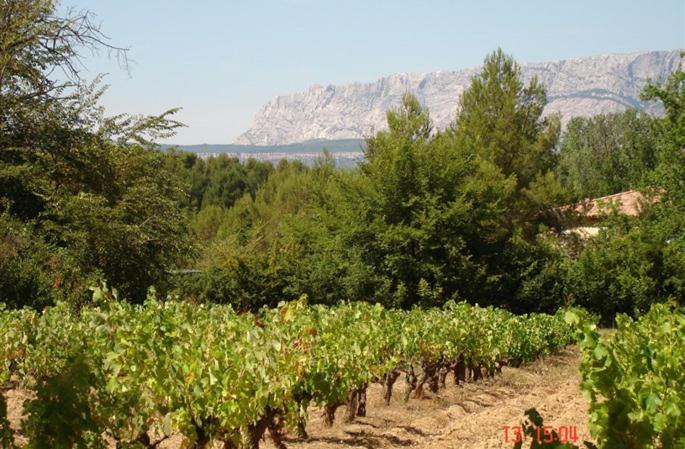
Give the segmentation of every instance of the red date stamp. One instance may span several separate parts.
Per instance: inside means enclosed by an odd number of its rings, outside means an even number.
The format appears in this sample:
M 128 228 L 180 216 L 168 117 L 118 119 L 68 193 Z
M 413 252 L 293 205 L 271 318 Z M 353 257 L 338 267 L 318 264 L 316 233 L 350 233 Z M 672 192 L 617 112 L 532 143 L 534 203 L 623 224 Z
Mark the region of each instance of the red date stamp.
M 536 442 L 540 444 L 545 443 L 552 443 L 557 442 L 563 444 L 570 442 L 578 442 L 578 436 L 577 427 L 572 425 L 563 425 L 558 427 L 544 425 L 546 426 L 536 426 L 532 427 L 532 434 L 528 430 L 528 434 L 534 438 Z M 524 428 L 518 425 L 510 426 L 505 425 L 503 428 L 503 438 L 505 443 L 518 443 L 523 441 L 524 437 Z

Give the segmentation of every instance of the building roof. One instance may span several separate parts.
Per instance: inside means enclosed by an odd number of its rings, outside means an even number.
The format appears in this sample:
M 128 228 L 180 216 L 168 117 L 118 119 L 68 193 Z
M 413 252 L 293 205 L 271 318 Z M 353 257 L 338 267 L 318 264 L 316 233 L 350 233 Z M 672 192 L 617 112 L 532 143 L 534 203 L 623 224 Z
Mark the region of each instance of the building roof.
M 561 212 L 567 212 L 572 211 L 579 215 L 589 218 L 600 218 L 609 214 L 615 209 L 617 213 L 629 216 L 639 216 L 643 210 L 645 205 L 658 201 L 658 197 L 652 198 L 651 200 L 638 191 L 631 190 L 593 199 L 587 199 L 572 205 L 563 206 L 558 209 Z

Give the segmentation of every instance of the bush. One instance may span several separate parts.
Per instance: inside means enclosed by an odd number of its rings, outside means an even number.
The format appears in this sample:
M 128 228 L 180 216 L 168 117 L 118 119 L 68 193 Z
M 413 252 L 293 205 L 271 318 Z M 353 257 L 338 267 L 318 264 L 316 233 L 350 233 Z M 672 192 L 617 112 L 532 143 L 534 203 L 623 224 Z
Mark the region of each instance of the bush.
M 6 303 L 9 307 L 16 308 L 27 306 L 39 309 L 60 300 L 66 300 L 73 304 L 78 304 L 86 299 L 87 282 L 72 257 L 65 251 L 54 248 L 44 242 L 35 234 L 31 225 L 12 218 L 6 213 L 0 213 L 0 302 Z

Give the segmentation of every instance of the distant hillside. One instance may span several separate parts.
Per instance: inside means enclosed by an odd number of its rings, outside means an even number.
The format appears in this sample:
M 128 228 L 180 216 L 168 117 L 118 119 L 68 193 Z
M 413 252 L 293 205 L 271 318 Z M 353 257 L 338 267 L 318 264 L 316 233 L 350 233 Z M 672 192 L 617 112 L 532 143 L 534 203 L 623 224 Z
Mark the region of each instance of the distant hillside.
M 218 153 L 247 154 L 277 152 L 282 153 L 297 153 L 301 152 L 306 153 L 320 153 L 325 149 L 331 152 L 361 152 L 364 145 L 364 139 L 349 139 L 327 140 L 319 139 L 283 145 L 262 145 L 240 144 L 206 144 L 184 145 L 163 145 L 162 148 L 168 148 L 175 147 L 185 151 L 200 153 Z
M 162 145 L 162 149 L 176 148 L 180 150 L 197 153 L 201 157 L 209 157 L 221 154 L 231 155 L 243 160 L 251 158 L 276 162 L 282 159 L 299 160 L 309 164 L 314 163 L 321 155 L 324 149 L 328 150 L 339 166 L 346 167 L 354 166 L 363 156 L 363 149 L 365 145 L 365 141 L 361 139 L 342 139 L 338 140 L 315 140 L 285 145 L 273 145 L 265 146 L 230 144 L 168 145 Z
M 237 139 L 237 144 L 262 145 L 268 146 L 323 139 L 360 139 L 386 127 L 386 110 L 400 103 L 401 96 L 408 91 L 414 93 L 429 110 L 437 128 L 445 128 L 454 118 L 459 98 L 478 68 L 461 70 L 414 74 L 401 73 L 388 76 L 371 83 L 356 83 L 340 86 L 315 86 L 306 91 L 277 97 L 264 106 L 256 116 L 252 127 Z M 577 58 L 554 62 L 522 64 L 523 79 L 529 79 L 535 75 L 548 87 L 548 103 L 545 114 L 560 112 L 564 121 L 573 116 L 587 116 L 623 110 L 632 107 L 652 113 L 659 113 L 655 105 L 641 102 L 639 95 L 647 80 L 662 80 L 678 66 L 680 50 L 673 50 Z

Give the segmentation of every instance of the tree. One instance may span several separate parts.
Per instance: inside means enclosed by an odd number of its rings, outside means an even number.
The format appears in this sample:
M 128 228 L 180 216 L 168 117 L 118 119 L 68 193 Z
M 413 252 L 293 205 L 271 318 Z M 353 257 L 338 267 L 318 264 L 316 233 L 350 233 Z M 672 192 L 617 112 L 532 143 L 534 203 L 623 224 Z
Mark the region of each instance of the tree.
M 80 77 L 80 52 L 85 48 L 104 48 L 116 51 L 125 58 L 125 51 L 109 45 L 97 27 L 92 24 L 90 14 L 70 12 L 65 16 L 55 16 L 55 3 L 47 0 L 7 0 L 0 4 L 0 190 L 0 208 L 8 221 L 22 226 L 12 226 L 4 236 L 5 241 L 36 239 L 40 241 L 21 246 L 43 248 L 52 262 L 47 266 L 28 263 L 33 255 L 27 251 L 17 251 L 3 258 L 5 269 L 37 284 L 25 289 L 50 293 L 53 299 L 70 298 L 80 302 L 87 297 L 87 283 L 103 278 L 120 289 L 122 296 L 141 301 L 149 285 L 165 281 L 167 269 L 189 252 L 186 214 L 179 208 L 185 194 L 180 180 L 164 167 L 164 160 L 152 143 L 155 138 L 169 136 L 180 124 L 168 118 L 173 109 L 158 116 L 138 117 L 125 115 L 105 117 L 97 102 L 102 92 L 95 83 L 87 85 Z M 3 288 L 0 299 L 15 305 L 46 303 L 43 295 L 19 297 L 19 291 Z M 63 71 L 65 81 L 57 81 L 53 73 Z
M 658 100 L 664 105 L 665 115 L 661 118 L 656 120 L 657 133 L 657 167 L 650 181 L 654 185 L 664 189 L 665 193 L 664 202 L 673 202 L 673 206 L 677 204 L 682 206 L 685 202 L 685 71 L 683 71 L 681 59 L 681 64 L 677 70 L 669 76 L 668 80 L 663 84 L 649 84 L 645 89 L 642 96 L 643 100 Z M 685 52 L 680 56 L 685 59 Z
M 658 100 L 664 105 L 665 115 L 656 121 L 657 133 L 657 166 L 650 178 L 650 184 L 653 188 L 653 193 L 660 195 L 659 201 L 651 211 L 654 223 L 654 230 L 664 244 L 663 250 L 664 294 L 676 298 L 681 304 L 685 304 L 685 126 L 685 72 L 682 67 L 683 53 L 679 67 L 663 84 L 649 84 L 643 92 L 644 100 Z
M 558 116 L 542 118 L 542 113 L 547 101 L 545 89 L 536 78 L 531 79 L 527 85 L 523 83 L 519 66 L 512 58 L 499 49 L 486 57 L 481 72 L 472 78 L 471 83 L 460 98 L 457 117 L 453 127 L 455 137 L 460 145 L 479 157 L 495 164 L 505 176 L 515 176 L 518 188 L 526 187 L 540 174 L 544 173 L 554 166 L 555 158 L 554 148 L 557 142 L 560 126 Z
M 99 91 L 84 83 L 80 76 L 81 66 L 80 53 L 84 48 L 91 50 L 102 48 L 113 51 L 122 63 L 126 65 L 126 50 L 112 46 L 91 19 L 90 13 L 71 11 L 64 17 L 55 16 L 55 2 L 51 0 L 4 0 L 0 6 L 0 120 L 0 144 L 4 161 L 25 147 L 54 151 L 78 138 L 80 134 L 66 131 L 94 124 L 101 112 L 95 104 Z
M 570 190 L 575 198 L 595 198 L 640 187 L 646 181 L 645 176 L 656 167 L 655 139 L 653 121 L 650 116 L 633 110 L 629 110 L 621 113 L 605 114 L 587 118 L 579 117 L 572 118 L 563 137 L 559 158 L 559 162 L 556 170 L 562 184 Z
M 518 294 L 525 285 L 526 306 L 520 307 L 531 310 L 530 298 L 535 296 L 531 289 L 533 285 L 548 286 L 537 293 L 540 297 L 560 288 L 538 278 L 553 269 L 547 265 L 557 263 L 556 251 L 548 251 L 546 242 L 541 248 L 538 234 L 546 229 L 540 225 L 557 226 L 552 209 L 568 200 L 566 193 L 553 174 L 557 156 L 555 150 L 559 135 L 560 123 L 558 116 L 543 117 L 542 113 L 546 104 L 546 90 L 534 77 L 527 84 L 522 80 L 519 65 L 499 48 L 486 57 L 481 71 L 472 80 L 460 99 L 457 117 L 449 132 L 458 147 L 482 166 L 489 167 L 490 177 L 497 176 L 504 178 L 512 187 L 503 190 L 499 205 L 502 210 L 493 217 L 487 237 L 473 239 L 472 257 L 487 266 L 487 282 L 483 283 L 480 294 L 486 302 L 499 304 L 506 303 L 516 308 Z
M 447 134 L 440 132 L 432 133 L 428 113 L 413 96 L 406 95 L 400 107 L 388 112 L 388 129 L 367 140 L 367 161 L 360 167 L 366 181 L 348 201 L 357 203 L 357 216 L 365 217 L 364 228 L 352 225 L 356 233 L 346 240 L 358 243 L 363 260 L 378 276 L 379 290 L 386 290 L 388 298 L 384 301 L 393 306 L 435 305 L 452 298 L 475 298 L 479 287 L 487 279 L 487 271 L 481 259 L 473 257 L 479 246 L 490 244 L 490 240 L 501 231 L 495 219 L 503 210 L 501 200 L 511 193 L 515 185 L 485 161 L 473 158 L 465 148 Z

